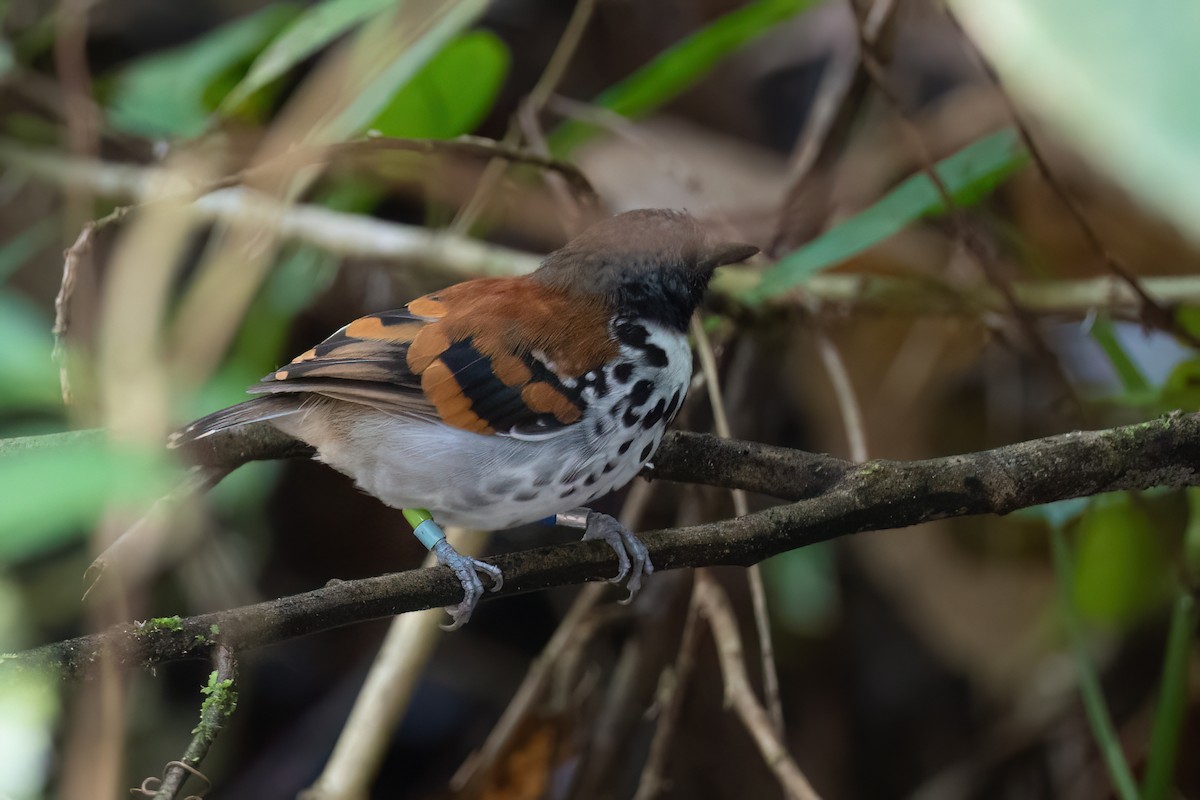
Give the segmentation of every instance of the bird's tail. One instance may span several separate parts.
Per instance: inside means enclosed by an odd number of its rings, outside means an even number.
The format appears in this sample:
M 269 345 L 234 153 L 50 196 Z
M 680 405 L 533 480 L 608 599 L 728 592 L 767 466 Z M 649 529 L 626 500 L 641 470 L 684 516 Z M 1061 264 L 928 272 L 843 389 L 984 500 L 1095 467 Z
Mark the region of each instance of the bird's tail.
M 286 442 L 301 446 L 269 422 L 279 417 L 301 413 L 301 397 L 294 395 L 269 395 L 233 405 L 205 416 L 170 435 L 166 445 L 171 449 L 181 451 L 185 462 L 195 464 L 223 465 L 230 468 L 260 456 L 250 455 L 261 450 L 275 452 L 267 458 L 280 458 Z
M 293 395 L 271 395 L 256 398 L 216 411 L 195 421 L 169 436 L 168 446 L 173 449 L 186 449 L 200 441 L 221 433 L 246 426 L 264 422 L 297 413 L 301 410 L 300 398 Z

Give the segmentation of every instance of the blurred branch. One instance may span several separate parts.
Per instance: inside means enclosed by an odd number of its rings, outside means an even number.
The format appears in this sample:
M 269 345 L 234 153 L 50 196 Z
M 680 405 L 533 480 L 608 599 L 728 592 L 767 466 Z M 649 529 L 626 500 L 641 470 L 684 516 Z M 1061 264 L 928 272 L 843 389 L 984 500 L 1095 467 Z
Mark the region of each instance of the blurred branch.
M 1001 293 L 1008 311 L 1024 332 L 1028 343 L 1037 357 L 1046 365 L 1048 374 L 1059 384 L 1064 397 L 1070 399 L 1077 410 L 1079 404 L 1057 358 L 1040 333 L 1033 314 L 1026 309 L 1014 292 L 1010 281 L 1001 272 L 990 249 L 969 225 L 963 210 L 939 174 L 932 156 L 918 128 L 910 119 L 899 97 L 890 84 L 885 69 L 885 55 L 870 36 L 863 19 L 857 16 L 861 64 L 870 80 L 891 108 L 921 167 L 938 194 L 950 222 L 955 242 L 974 263 L 987 280 Z
M 1174 334 L 1193 346 L 1200 346 L 1200 340 L 1180 323 L 1172 309 L 1166 306 L 1148 290 L 1128 264 L 1107 247 L 1077 199 L 1070 194 L 1051 169 L 1020 111 L 993 67 L 963 27 L 951 9 L 943 4 L 942 11 L 957 30 L 961 38 L 996 88 L 1022 140 L 1044 182 L 1072 217 L 1088 244 L 1104 263 L 1107 269 L 1123 283 L 1137 298 L 1140 305 L 1140 320 L 1146 324 Z
M 440 638 L 444 612 L 440 609 L 430 609 L 424 612 L 399 616 L 393 620 L 367 675 L 330 756 L 317 780 L 298 796 L 298 800 L 342 800 L 368 797 L 395 733 Z M 446 533 L 456 551 L 471 558 L 480 555 L 488 543 L 488 533 L 447 526 Z M 436 564 L 436 556 L 430 552 L 424 561 L 425 567 Z
M 766 493 L 800 501 L 727 521 L 642 534 L 657 568 L 753 564 L 780 552 L 863 531 L 892 529 L 943 518 L 989 513 L 1004 514 L 1024 507 L 1115 490 L 1200 485 L 1200 414 L 1177 413 L 1131 426 L 1047 437 L 975 453 L 911 462 L 876 460 L 858 466 L 838 459 L 778 447 L 678 432 L 666 438 L 651 476 Z M 166 661 L 206 657 L 217 644 L 240 651 L 357 622 L 454 603 L 460 599 L 461 585 L 446 568 L 430 568 L 351 581 L 332 581 L 324 588 L 259 604 L 182 619 L 119 624 L 102 632 L 0 657 L 0 669 L 58 667 L 64 677 L 75 677 L 107 650 L 122 664 L 149 666 Z M 504 589 L 488 598 L 607 579 L 617 566 L 611 549 L 600 542 L 581 542 L 499 555 L 492 560 L 506 575 Z M 258 436 L 254 441 L 274 445 L 256 450 L 247 444 L 207 445 L 208 457 L 219 451 L 246 460 L 295 455 L 296 447 L 280 446 L 277 438 Z
M 594 8 L 594 0 L 579 0 L 544 70 L 527 97 L 522 101 L 517 115 L 511 119 L 501 144 L 507 146 L 519 143 L 523 135 L 539 152 L 548 156 L 549 150 L 537 121 L 548 100 L 561 80 L 577 49 L 580 41 L 591 19 Z M 469 201 L 458 214 L 451 227 L 455 233 L 467 233 L 482 214 L 509 166 L 502 159 L 493 159 L 484 170 Z M 564 221 L 568 234 L 578 233 L 580 209 L 576 203 L 568 202 L 563 209 L 567 217 Z M 556 193 L 563 194 L 561 183 L 552 180 L 551 185 Z M 592 196 L 590 205 L 598 205 L 598 198 Z
M 306 205 L 288 206 L 242 188 L 228 187 L 200 198 L 194 205 L 195 212 L 204 219 L 278 228 L 281 236 L 315 245 L 336 255 L 389 259 L 420 259 L 464 278 L 486 275 L 526 274 L 538 266 L 541 257 L 449 233 Z M 775 299 L 770 305 L 786 305 L 796 298 L 806 307 L 858 313 L 902 313 L 928 315 L 981 316 L 1008 311 L 1007 298 L 992 285 L 954 285 L 926 276 L 875 275 L 864 273 L 826 273 L 814 276 L 795 294 Z M 1100 308 L 1117 318 L 1141 320 L 1141 296 L 1122 279 L 1110 276 L 1075 280 L 1009 282 L 1011 293 L 1027 313 L 1081 317 Z M 42 178 L 68 184 L 80 182 L 105 195 L 142 200 L 153 181 L 164 179 L 163 170 L 112 163 L 65 158 L 0 142 L 0 160 Z M 1167 304 L 1200 304 L 1200 275 L 1141 278 L 1140 286 Z M 712 291 L 729 298 L 744 293 L 757 279 L 755 272 L 744 268 L 719 270 Z M 134 208 L 122 208 L 95 223 L 97 229 L 123 221 Z M 369 140 L 352 146 L 408 149 L 396 140 Z M 339 145 L 324 149 L 330 153 L 347 152 L 352 145 Z
M 770 301 L 770 305 L 794 305 L 850 313 L 903 314 L 918 316 L 983 316 L 1006 313 L 1008 309 L 1004 296 L 990 284 L 954 285 L 926 276 L 898 276 L 861 273 L 826 273 L 813 276 L 797 293 Z M 1072 280 L 1013 281 L 1009 284 L 1013 297 L 1031 314 L 1082 318 L 1092 311 L 1103 309 L 1111 316 L 1138 322 L 1141 318 L 1139 297 L 1125 282 L 1115 277 L 1107 276 Z M 1200 304 L 1200 275 L 1182 275 L 1143 278 L 1140 283 L 1165 301 L 1177 304 Z M 725 269 L 714 284 L 715 291 L 736 295 L 748 288 L 755 276 L 748 272 L 738 273 Z
M 775 774 L 789 800 L 821 800 L 792 758 L 768 714 L 756 699 L 747 674 L 741 640 L 736 620 L 726 595 L 711 575 L 702 573 L 698 575 L 694 591 L 700 611 L 711 626 L 725 688 L 726 702 L 735 710 L 753 739 L 769 769 Z
M 759 645 L 764 697 L 774 733 L 780 738 L 785 737 L 785 727 L 777 667 L 775 661 L 766 591 L 760 568 L 757 564 L 748 567 L 747 576 Z M 704 377 L 717 435 L 724 440 L 732 438 L 713 347 L 699 316 L 693 315 L 691 332 L 696 344 L 696 351 Z M 745 516 L 749 511 L 748 499 L 744 490 L 732 489 L 731 494 L 736 516 Z M 692 602 L 693 608 L 697 601 L 694 587 Z

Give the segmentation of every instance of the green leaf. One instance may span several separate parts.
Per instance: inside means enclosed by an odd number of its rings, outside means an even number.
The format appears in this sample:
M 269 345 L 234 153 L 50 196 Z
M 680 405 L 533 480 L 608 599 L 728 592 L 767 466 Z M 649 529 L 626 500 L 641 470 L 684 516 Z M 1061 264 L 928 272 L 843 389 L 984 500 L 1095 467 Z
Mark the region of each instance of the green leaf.
M 1070 641 L 1076 664 L 1078 684 L 1092 734 L 1099 748 L 1117 796 L 1122 800 L 1139 800 L 1139 792 L 1124 754 L 1124 750 L 1107 705 L 1097 669 L 1087 649 L 1087 636 L 1079 611 L 1074 602 L 1076 591 L 1073 585 L 1075 571 L 1066 537 L 1061 530 L 1053 529 L 1050 538 L 1057 583 L 1059 605 Z
M 827 632 L 836 621 L 841 602 L 838 577 L 837 548 L 830 542 L 781 553 L 763 563 L 764 578 L 773 622 L 795 636 L 814 636 Z
M 950 0 L 968 33 L 984 52 L 1010 91 L 1090 160 L 1095 168 L 1114 177 L 1136 196 L 1196 239 L 1200 239 L 1200 167 L 1200 98 L 1200 4 L 1192 0 L 1098 3 L 1088 0 Z
M 741 299 L 751 305 L 760 303 L 803 282 L 818 272 L 833 266 L 889 238 L 916 220 L 945 212 L 941 197 L 927 175 L 920 173 L 910 177 L 875 204 L 784 257 L 772 268 L 763 274 L 758 285 L 744 293 Z M 1028 155 L 1021 145 L 1014 130 L 1005 129 L 980 139 L 938 163 L 935 170 L 957 204 L 965 206 L 976 203 L 1028 162 Z
M 1151 740 L 1143 784 L 1142 800 L 1169 800 L 1174 794 L 1174 779 L 1184 724 L 1189 706 L 1190 694 L 1189 690 L 1192 643 L 1197 626 L 1197 609 L 1192 595 L 1181 591 L 1175 600 L 1168 637 Z
M 361 85 L 350 104 L 314 137 L 320 141 L 342 141 L 366 130 L 399 91 L 455 37 L 475 22 L 487 8 L 488 0 L 424 0 L 417 2 L 410 1 L 399 6 L 397 14 L 378 17 L 362 29 L 355 40 L 350 70 L 360 77 Z
M 1138 397 L 1146 396 L 1151 390 L 1150 384 L 1142 371 L 1129 355 L 1119 340 L 1112 322 L 1105 316 L 1101 315 L 1096 317 L 1091 327 L 1090 335 L 1098 344 L 1104 352 L 1117 375 L 1125 394 Z
M 1092 621 L 1113 626 L 1122 626 L 1133 622 L 1164 601 L 1170 584 L 1169 560 L 1155 521 L 1135 497 L 1127 493 L 1116 493 L 1096 498 L 1080 521 L 1078 531 L 1078 552 L 1075 571 L 1075 603 L 1083 616 Z
M 466 33 L 453 40 L 401 89 L 369 126 L 387 136 L 409 138 L 449 139 L 473 131 L 491 109 L 509 68 L 510 56 L 506 45 L 492 33 L 480 30 Z
M 228 70 L 249 59 L 299 13 L 293 5 L 274 4 L 261 11 L 228 24 L 182 47 L 145 57 L 122 71 L 117 78 L 109 110 L 109 123 L 126 132 L 148 136 L 197 136 L 207 128 L 211 109 L 203 102 L 206 88 Z
M 165 449 L 147 452 L 117 447 L 94 432 L 76 432 L 68 434 L 0 440 L 0 560 L 11 560 L 27 557 L 86 533 L 102 512 L 114 504 L 135 505 L 146 503 L 167 493 L 179 475 L 167 461 Z
M 639 118 L 655 110 L 679 95 L 706 75 L 721 61 L 746 44 L 787 20 L 817 4 L 816 0 L 758 0 L 723 16 L 664 51 L 624 80 L 604 91 L 592 103 L 630 118 Z M 554 130 L 548 138 L 551 151 L 561 157 L 596 133 L 594 126 L 569 120 Z
M 335 39 L 382 12 L 395 7 L 397 0 L 325 0 L 310 7 L 283 30 L 255 60 L 243 79 L 227 96 L 219 108 L 222 113 L 228 114 L 255 92 L 279 77 Z
M 1175 365 L 1164 382 L 1160 392 L 1161 403 L 1167 410 L 1184 408 L 1189 409 L 1200 408 L 1200 358 L 1190 358 Z
M 0 340 L 6 344 L 0 351 L 0 408 L 40 408 L 61 406 L 58 372 L 51 357 L 53 343 L 50 331 L 50 321 L 30 305 L 12 294 L 0 293 Z
M 1188 520 L 1184 535 L 1184 568 L 1188 583 L 1193 586 L 1200 585 L 1200 488 L 1190 486 L 1186 491 L 1188 503 Z
M 12 47 L 8 41 L 4 39 L 0 39 L 0 78 L 2 78 L 16 66 L 16 63 Z

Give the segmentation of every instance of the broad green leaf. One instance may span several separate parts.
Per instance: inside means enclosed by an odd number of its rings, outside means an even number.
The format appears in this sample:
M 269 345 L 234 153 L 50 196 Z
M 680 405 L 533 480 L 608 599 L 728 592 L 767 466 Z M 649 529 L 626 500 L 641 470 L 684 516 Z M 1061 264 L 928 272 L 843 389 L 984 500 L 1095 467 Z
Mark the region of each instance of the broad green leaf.
M 1092 324 L 1090 334 L 1104 352 L 1115 372 L 1121 384 L 1123 392 L 1129 395 L 1144 396 L 1152 390 L 1150 384 L 1142 371 L 1130 356 L 1119 340 L 1111 320 L 1102 315 L 1096 318 Z
M 274 80 L 340 36 L 380 13 L 396 6 L 398 0 L 326 0 L 310 7 L 283 30 L 255 60 L 243 79 L 227 96 L 219 108 L 222 113 L 229 113 L 255 92 Z
M 225 25 L 193 42 L 167 52 L 154 54 L 139 60 L 118 74 L 109 110 L 109 121 L 115 127 L 131 133 L 148 136 L 195 136 L 203 133 L 207 126 L 211 110 L 204 102 L 205 89 L 226 71 L 249 60 L 298 13 L 294 5 L 274 4 L 259 12 Z
M 366 130 L 399 91 L 455 37 L 475 23 L 487 8 L 488 0 L 409 0 L 399 5 L 396 15 L 381 15 L 362 28 L 355 40 L 350 70 L 359 76 L 360 86 L 350 103 L 322 130 L 313 135 L 317 142 L 342 141 Z
M 1170 579 L 1169 562 L 1164 542 L 1153 518 L 1137 499 L 1127 492 L 1096 498 L 1079 522 L 1074 588 L 1076 605 L 1083 616 L 1095 622 L 1117 626 L 1131 623 L 1164 600 Z
M 749 304 L 760 303 L 803 282 L 818 272 L 833 266 L 885 240 L 916 220 L 944 213 L 942 199 L 929 177 L 922 172 L 909 178 L 872 206 L 821 235 L 784 257 L 772 268 L 763 274 L 758 285 L 742 294 L 742 299 Z M 978 202 L 1029 160 L 1014 130 L 1005 129 L 980 139 L 938 163 L 935 170 L 957 204 L 965 206 Z
M 1113 177 L 1148 205 L 1195 238 L 1200 239 L 1200 146 L 1200 26 L 1200 4 L 1190 0 L 1147 0 L 1143 2 L 1094 3 L 1089 0 L 950 0 L 968 33 L 986 54 L 1009 90 L 1074 144 L 1095 168 Z
M 0 440 L 0 561 L 27 557 L 85 532 L 83 528 L 95 522 L 103 510 L 114 504 L 144 504 L 166 494 L 180 475 L 167 461 L 165 448 L 160 452 L 141 452 L 112 445 L 92 431 L 72 434 Z
M 782 22 L 817 4 L 817 0 L 758 0 L 725 15 L 667 49 L 627 78 L 599 94 L 592 103 L 630 118 L 642 117 L 675 98 L 702 78 L 722 60 Z M 564 155 L 596 133 L 594 127 L 582 122 L 569 121 L 555 129 L 548 138 L 550 148 L 556 155 Z
M 6 344 L 0 350 L 0 408 L 11 407 L 27 408 L 58 407 L 61 403 L 58 373 L 51 356 L 53 343 L 50 331 L 50 321 L 30 305 L 14 295 L 0 292 L 0 340 Z
M 765 583 L 771 610 L 772 621 L 793 635 L 802 636 L 814 636 L 827 631 L 835 624 L 841 602 L 837 572 L 837 548 L 828 542 L 781 553 L 763 563 Z
M 1179 409 L 1200 410 L 1200 358 L 1190 358 L 1177 364 L 1165 380 L 1161 390 L 1161 404 L 1166 410 Z
M 491 109 L 509 68 L 510 55 L 504 42 L 488 31 L 477 30 L 460 35 L 435 56 L 396 94 L 369 127 L 387 136 L 407 138 L 449 139 L 473 131 Z

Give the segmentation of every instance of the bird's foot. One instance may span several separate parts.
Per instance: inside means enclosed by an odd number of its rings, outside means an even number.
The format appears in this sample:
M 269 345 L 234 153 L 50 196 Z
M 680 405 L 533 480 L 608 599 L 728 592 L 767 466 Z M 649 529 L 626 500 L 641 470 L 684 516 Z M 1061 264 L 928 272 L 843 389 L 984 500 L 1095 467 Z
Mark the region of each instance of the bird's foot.
M 643 576 L 649 576 L 654 570 L 648 550 L 638 537 L 611 516 L 588 510 L 584 540 L 603 540 L 612 548 L 618 557 L 619 565 L 618 573 L 610 579 L 610 583 L 619 584 L 627 579 L 626 587 L 630 594 L 621 602 L 628 605 L 640 591 Z
M 431 548 L 440 564 L 450 568 L 460 581 L 464 591 L 464 598 L 457 606 L 450 606 L 445 609 L 452 619 L 451 624 L 440 626 L 445 630 L 449 631 L 457 629 L 468 622 L 484 591 L 484 586 L 479 576 L 480 572 L 490 577 L 492 584 L 489 590 L 495 592 L 503 586 L 503 576 L 499 568 L 491 564 L 460 554 L 443 537 Z

